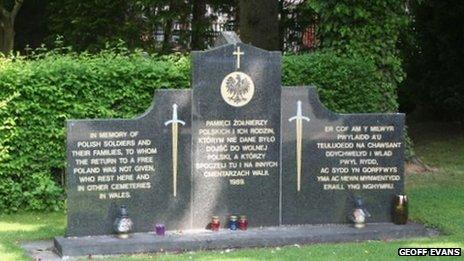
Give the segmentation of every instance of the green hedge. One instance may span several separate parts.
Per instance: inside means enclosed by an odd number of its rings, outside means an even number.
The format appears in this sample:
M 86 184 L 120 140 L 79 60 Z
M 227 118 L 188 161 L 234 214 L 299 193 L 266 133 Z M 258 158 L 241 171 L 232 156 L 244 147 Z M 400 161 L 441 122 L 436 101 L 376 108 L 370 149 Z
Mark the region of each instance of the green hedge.
M 0 60 L 0 212 L 8 212 L 20 209 L 28 209 L 41 210 L 62 208 L 64 200 L 60 180 L 65 164 L 65 119 L 132 117 L 146 110 L 151 102 L 154 88 L 188 88 L 190 77 L 190 61 L 188 57 L 172 56 L 151 56 L 142 53 L 126 54 L 118 54 L 107 51 L 97 55 L 79 54 L 69 54 L 63 55 L 51 52 L 31 59 Z M 326 106 L 338 112 L 374 112 L 391 111 L 396 108 L 395 89 L 381 82 L 375 72 L 375 66 L 367 62 L 338 57 L 332 53 L 318 53 L 306 55 L 284 56 L 283 81 L 285 85 L 316 85 Z
M 393 84 L 383 81 L 381 75 L 374 64 L 365 60 L 360 60 L 352 58 L 345 58 L 338 56 L 332 52 L 324 52 L 307 55 L 297 55 L 285 56 L 283 62 L 283 83 L 288 86 L 303 85 L 311 84 L 316 86 L 322 101 L 328 108 L 334 111 L 344 113 L 371 112 L 396 112 L 398 107 L 396 93 L 396 88 Z

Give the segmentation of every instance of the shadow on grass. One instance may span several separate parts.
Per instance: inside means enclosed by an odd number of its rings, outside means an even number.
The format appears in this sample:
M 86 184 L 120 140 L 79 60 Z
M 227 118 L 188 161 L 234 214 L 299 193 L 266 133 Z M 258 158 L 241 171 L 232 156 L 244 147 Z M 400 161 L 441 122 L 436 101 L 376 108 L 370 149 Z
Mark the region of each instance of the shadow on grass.
M 28 260 L 24 252 L 18 244 L 22 241 L 30 241 L 44 239 L 49 239 L 59 235 L 63 235 L 65 226 L 65 214 L 62 212 L 53 212 L 49 213 L 37 212 L 18 213 L 6 215 L 7 214 L 0 215 L 0 260 L 4 261 L 9 260 Z

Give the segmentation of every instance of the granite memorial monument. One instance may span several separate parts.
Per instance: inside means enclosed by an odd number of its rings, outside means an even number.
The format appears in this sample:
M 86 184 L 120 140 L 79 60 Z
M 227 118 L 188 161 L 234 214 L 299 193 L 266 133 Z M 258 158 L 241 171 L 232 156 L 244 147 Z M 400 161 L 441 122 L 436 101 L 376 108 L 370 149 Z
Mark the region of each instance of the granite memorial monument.
M 347 224 L 356 199 L 362 199 L 371 216 L 366 222 L 382 223 L 387 228 L 385 233 L 393 237 L 407 233 L 417 235 L 422 228 L 399 229 L 390 224 L 392 220 L 391 212 L 395 195 L 404 194 L 404 115 L 399 113 L 365 114 L 337 114 L 326 109 L 319 100 L 315 87 L 281 87 L 281 52 L 269 52 L 241 42 L 234 33 L 224 33 L 218 41 L 219 45 L 208 50 L 192 52 L 192 90 L 160 90 L 155 92 L 153 105 L 141 116 L 134 119 L 72 120 L 67 121 L 67 146 L 68 226 L 65 237 L 57 237 L 54 244 L 60 255 L 104 254 L 150 252 L 169 250 L 277 245 L 292 243 L 324 242 L 322 228 L 305 227 L 311 224 Z M 121 206 L 125 206 L 134 225 L 134 238 L 124 240 L 111 237 L 114 233 L 112 225 Z M 226 230 L 229 215 L 247 215 L 250 232 L 232 232 Z M 374 239 L 380 237 L 378 229 L 370 232 L 353 232 L 352 239 Z M 213 216 L 219 216 L 222 232 L 206 232 Z M 154 225 L 163 223 L 168 234 L 162 239 L 154 237 Z M 300 235 L 294 238 L 288 235 L 285 240 L 274 233 L 279 229 Z M 297 234 L 292 225 L 304 225 Z M 229 233 L 243 233 L 243 238 Z M 94 238 L 91 245 L 87 238 Z

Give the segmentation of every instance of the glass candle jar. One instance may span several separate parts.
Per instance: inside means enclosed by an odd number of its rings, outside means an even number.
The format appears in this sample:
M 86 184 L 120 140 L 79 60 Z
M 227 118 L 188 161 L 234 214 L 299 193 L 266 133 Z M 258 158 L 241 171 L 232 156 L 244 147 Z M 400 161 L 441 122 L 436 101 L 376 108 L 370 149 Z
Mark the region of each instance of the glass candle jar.
M 396 195 L 395 198 L 393 209 L 393 216 L 392 218 L 394 223 L 397 224 L 402 225 L 407 223 L 408 217 L 408 203 L 407 196 L 405 195 Z
M 130 233 L 132 232 L 133 228 L 133 223 L 131 219 L 129 218 L 127 208 L 126 206 L 121 206 L 119 211 L 119 215 L 114 222 L 113 227 L 116 234 L 118 238 L 125 239 L 130 237 Z
M 229 229 L 232 230 L 237 230 L 237 216 L 233 215 L 232 214 L 229 218 Z
M 156 235 L 160 236 L 164 236 L 165 234 L 165 226 L 166 225 L 162 224 L 159 223 L 155 225 L 155 231 Z

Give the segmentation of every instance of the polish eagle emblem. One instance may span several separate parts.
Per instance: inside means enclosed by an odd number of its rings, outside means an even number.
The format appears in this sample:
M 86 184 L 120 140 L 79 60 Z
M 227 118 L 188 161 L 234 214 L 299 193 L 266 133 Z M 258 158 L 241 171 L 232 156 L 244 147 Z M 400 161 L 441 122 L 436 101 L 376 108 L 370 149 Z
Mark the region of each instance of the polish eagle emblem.
M 245 95 L 249 92 L 250 88 L 250 82 L 244 76 L 243 78 L 239 75 L 235 75 L 235 77 L 231 76 L 226 79 L 226 89 L 230 99 L 235 103 L 239 103 L 245 100 L 246 100 Z
M 250 101 L 253 95 L 254 91 L 254 85 L 250 77 L 244 73 L 240 72 L 233 72 L 225 77 L 222 83 L 221 88 L 221 93 L 225 101 L 229 104 L 233 106 L 239 107 L 244 105 Z

